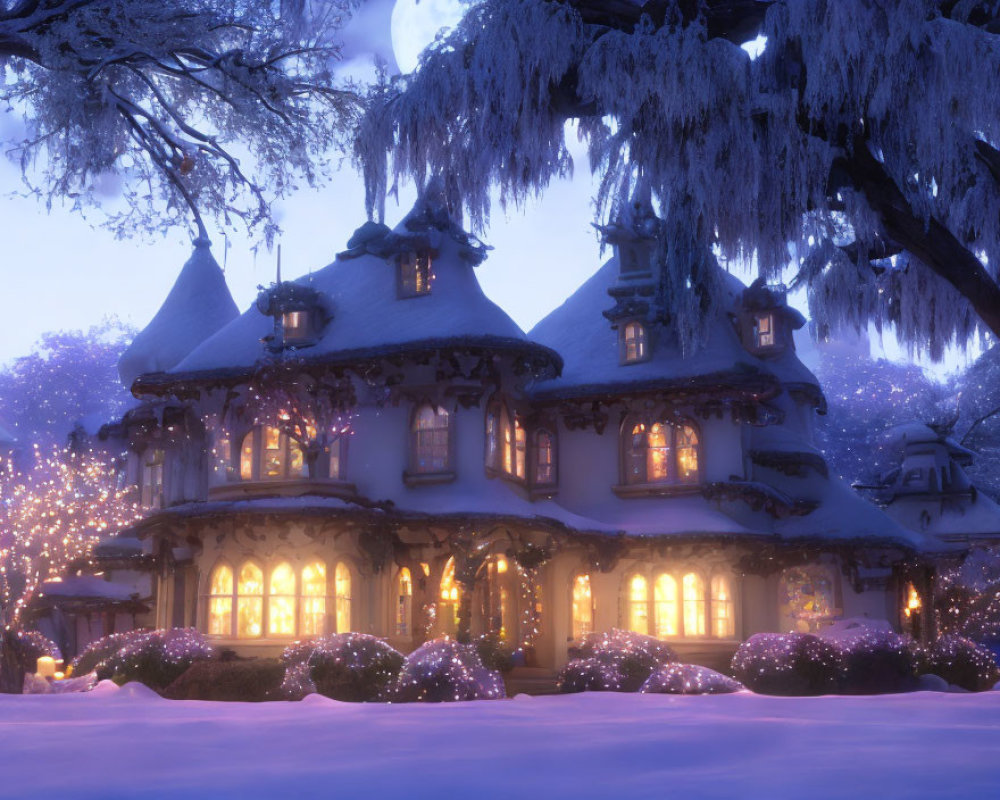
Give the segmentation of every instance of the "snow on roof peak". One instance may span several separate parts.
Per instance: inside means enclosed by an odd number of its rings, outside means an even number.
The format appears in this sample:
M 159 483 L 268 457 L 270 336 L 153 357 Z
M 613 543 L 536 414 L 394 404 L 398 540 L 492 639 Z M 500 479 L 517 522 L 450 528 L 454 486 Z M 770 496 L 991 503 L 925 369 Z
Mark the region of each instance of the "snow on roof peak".
M 212 255 L 207 237 L 199 237 L 193 241 L 193 253 L 184 266 L 162 306 L 147 326 L 138 334 L 119 360 L 119 374 L 124 384 L 128 386 L 141 374 L 168 370 L 175 366 L 196 347 L 238 316 L 239 312 L 226 284 L 222 271 Z

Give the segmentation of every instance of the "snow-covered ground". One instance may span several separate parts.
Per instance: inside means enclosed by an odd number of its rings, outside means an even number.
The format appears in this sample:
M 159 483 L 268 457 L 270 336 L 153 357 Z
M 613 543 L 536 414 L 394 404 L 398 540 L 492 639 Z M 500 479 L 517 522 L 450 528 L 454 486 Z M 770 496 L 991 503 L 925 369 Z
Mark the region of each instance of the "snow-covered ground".
M 0 696 L 0 797 L 143 798 L 456 798 L 809 798 L 967 798 L 1000 796 L 1000 692 L 965 694 L 920 693 L 872 697 L 775 698 L 748 694 L 700 696 L 593 694 L 432 705 L 343 704 L 314 695 L 299 703 L 233 704 L 165 701 L 135 683 L 118 690 L 104 684 L 88 695 Z

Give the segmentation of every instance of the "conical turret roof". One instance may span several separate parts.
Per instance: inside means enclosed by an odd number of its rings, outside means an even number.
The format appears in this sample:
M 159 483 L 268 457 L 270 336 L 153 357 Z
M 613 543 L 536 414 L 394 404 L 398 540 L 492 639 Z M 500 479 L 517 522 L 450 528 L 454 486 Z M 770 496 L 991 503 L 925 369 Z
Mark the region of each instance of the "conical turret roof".
M 195 348 L 238 316 L 239 312 L 226 284 L 222 271 L 211 253 L 209 239 L 200 237 L 194 241 L 194 251 L 183 267 L 164 303 L 148 325 L 138 334 L 119 360 L 119 374 L 124 384 L 130 386 L 140 374 L 170 370 Z

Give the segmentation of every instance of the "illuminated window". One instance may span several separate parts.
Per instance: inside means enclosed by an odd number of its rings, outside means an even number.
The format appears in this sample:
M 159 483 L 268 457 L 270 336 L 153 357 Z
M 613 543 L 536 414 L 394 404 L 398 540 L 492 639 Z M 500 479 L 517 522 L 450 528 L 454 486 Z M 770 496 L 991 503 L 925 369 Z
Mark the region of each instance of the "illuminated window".
M 646 579 L 640 575 L 634 575 L 629 583 L 628 626 L 631 631 L 645 635 L 649 634 L 649 613 L 648 588 Z
M 699 479 L 699 439 L 696 430 L 688 424 L 676 425 L 662 421 L 638 421 L 634 419 L 626 421 L 622 429 L 623 462 L 624 480 L 629 484 L 678 483 L 697 483 Z
M 431 293 L 431 261 L 430 254 L 426 251 L 411 252 L 400 255 L 400 296 L 405 298 L 422 296 Z
M 555 442 L 552 434 L 544 430 L 539 430 L 535 435 L 535 483 L 541 485 L 550 485 L 556 483 L 555 468 Z
M 342 465 L 343 461 L 342 454 L 342 450 L 344 446 L 344 437 L 339 436 L 334 438 L 329 447 L 329 478 L 336 480 L 342 478 Z
M 735 634 L 734 606 L 730 578 L 716 574 L 711 581 L 711 600 L 712 636 L 719 638 L 733 638 Z
M 526 432 L 520 419 L 516 417 L 515 422 L 515 452 L 514 463 L 515 469 L 514 473 L 517 478 L 524 479 L 526 475 Z
M 396 635 L 403 637 L 411 635 L 412 603 L 413 588 L 410 570 L 406 567 L 402 567 L 399 572 L 397 580 L 396 630 Z
M 455 562 L 454 557 L 450 557 L 445 564 L 440 584 L 439 619 L 445 633 L 453 633 L 457 630 L 458 620 L 458 611 L 461 593 L 455 577 Z
M 772 313 L 756 313 L 754 317 L 753 329 L 754 345 L 757 348 L 765 348 L 774 346 L 776 342 L 774 330 L 774 318 Z
M 450 463 L 450 447 L 449 443 L 450 415 L 445 409 L 425 404 L 418 409 L 414 417 L 413 428 L 413 471 L 419 473 L 435 473 L 448 471 Z
M 621 329 L 621 361 L 625 364 L 637 363 L 645 360 L 648 352 L 648 347 L 645 326 L 638 322 L 629 322 Z
M 282 314 L 282 326 L 284 343 L 291 344 L 309 339 L 311 335 L 311 330 L 309 312 L 302 310 L 288 311 Z
M 210 576 L 208 633 L 212 635 L 227 636 L 232 636 L 233 595 L 234 583 L 232 570 L 228 565 L 220 564 L 215 567 Z
M 271 426 L 260 426 L 247 433 L 243 439 L 240 454 L 240 475 L 242 480 L 285 480 L 299 478 L 308 476 L 308 470 L 301 445 L 278 428 Z M 259 452 L 259 458 L 254 457 Z
M 513 474 L 513 448 L 514 434 L 509 415 L 504 408 L 501 413 L 501 429 L 503 452 L 503 469 L 508 474 Z
M 326 571 L 324 563 L 316 561 L 306 565 L 302 570 L 301 579 L 301 618 L 299 635 L 303 637 L 319 636 L 325 634 L 326 616 Z
M 835 575 L 829 567 L 822 565 L 809 565 L 786 569 L 782 574 L 779 584 L 780 611 L 792 630 L 799 632 L 809 632 L 818 630 L 824 622 L 838 614 L 835 601 Z
M 296 585 L 295 574 L 291 566 L 287 563 L 281 563 L 271 571 L 268 596 L 268 635 L 275 636 L 291 636 L 295 634 L 296 628 Z
M 340 633 L 352 631 L 351 607 L 352 603 L 351 594 L 351 575 L 347 566 L 343 562 L 336 564 L 335 573 L 335 598 L 336 620 L 336 632 Z
M 678 589 L 676 579 L 671 574 L 660 574 L 656 579 L 654 587 L 655 634 L 657 638 L 664 638 L 677 636 L 679 631 L 678 598 Z
M 238 619 L 237 636 L 241 638 L 253 638 L 260 637 L 262 633 L 263 609 L 263 591 L 264 587 L 262 569 L 252 562 L 245 562 L 240 569 L 237 591 L 237 613 Z
M 575 578 L 572 589 L 572 636 L 575 641 L 580 641 L 594 630 L 594 605 L 589 575 L 580 575 Z
M 141 503 L 144 508 L 151 509 L 162 508 L 163 502 L 164 460 L 165 460 L 164 451 L 159 449 L 147 450 L 143 457 L 141 480 Z
M 486 572 L 485 593 L 483 599 L 483 608 L 487 632 L 495 635 L 502 641 L 506 641 L 510 633 L 511 614 L 510 601 L 510 594 L 505 576 L 508 572 L 509 566 L 505 556 L 494 556 L 487 561 Z
M 705 589 L 703 579 L 696 573 L 687 573 L 682 578 L 683 606 L 683 636 L 704 636 L 706 632 L 705 604 Z

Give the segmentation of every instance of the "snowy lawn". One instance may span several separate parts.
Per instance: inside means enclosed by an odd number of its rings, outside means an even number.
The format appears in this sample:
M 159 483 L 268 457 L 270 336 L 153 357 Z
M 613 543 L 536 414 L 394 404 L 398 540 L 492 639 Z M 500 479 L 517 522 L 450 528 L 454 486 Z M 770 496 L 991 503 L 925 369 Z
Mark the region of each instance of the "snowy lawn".
M 749 694 L 706 696 L 591 694 L 433 705 L 343 704 L 314 695 L 299 703 L 235 704 L 163 700 L 136 683 L 119 690 L 102 683 L 92 694 L 0 697 L 0 797 L 133 798 L 467 798 L 633 797 L 832 798 L 947 798 L 1000 797 L 1000 691 L 975 695 L 927 693 L 870 697 L 775 698 Z

